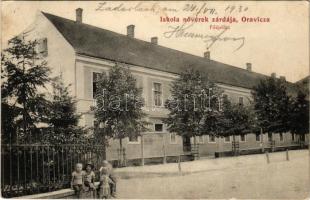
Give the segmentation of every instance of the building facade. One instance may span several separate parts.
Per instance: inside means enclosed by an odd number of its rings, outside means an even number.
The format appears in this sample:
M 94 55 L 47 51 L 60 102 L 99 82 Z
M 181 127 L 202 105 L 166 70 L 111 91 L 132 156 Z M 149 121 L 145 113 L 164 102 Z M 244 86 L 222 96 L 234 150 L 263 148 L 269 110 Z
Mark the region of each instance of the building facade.
M 83 23 L 83 9 L 77 9 L 75 21 L 38 11 L 36 19 L 32 25 L 25 30 L 23 36 L 29 39 L 38 39 L 40 51 L 45 52 L 47 62 L 52 69 L 52 76 L 63 75 L 65 84 L 71 84 L 71 93 L 78 100 L 77 111 L 82 114 L 80 125 L 93 128 L 95 119 L 90 109 L 94 102 L 95 83 L 98 73 L 104 73 L 117 63 L 121 63 L 129 67 L 137 82 L 137 86 L 142 88 L 142 94 L 145 101 L 144 111 L 148 114 L 147 120 L 150 124 L 150 131 L 143 134 L 137 138 L 126 138 L 122 145 L 126 148 L 126 156 L 128 160 L 156 158 L 166 158 L 190 154 L 190 148 L 193 138 L 189 139 L 183 138 L 174 133 L 168 132 L 166 125 L 161 121 L 167 116 L 168 112 L 164 107 L 164 102 L 170 95 L 170 83 L 177 78 L 179 73 L 187 67 L 191 66 L 208 74 L 211 80 L 215 82 L 224 92 L 228 99 L 235 103 L 248 104 L 251 100 L 251 88 L 267 76 L 253 72 L 251 64 L 247 63 L 244 69 L 239 68 L 211 60 L 209 52 L 205 52 L 203 57 L 196 56 L 158 45 L 158 37 L 153 37 L 149 42 L 140 40 L 134 37 L 135 25 L 128 25 L 126 35 L 120 34 Z M 288 133 L 282 133 L 270 135 L 254 133 L 236 137 L 241 150 L 269 148 L 273 145 L 280 147 L 285 147 L 297 145 L 298 137 Z M 205 135 L 197 138 L 200 156 L 213 156 L 215 152 L 232 151 L 232 137 L 220 138 Z M 111 140 L 107 152 L 107 160 L 118 160 L 119 141 Z

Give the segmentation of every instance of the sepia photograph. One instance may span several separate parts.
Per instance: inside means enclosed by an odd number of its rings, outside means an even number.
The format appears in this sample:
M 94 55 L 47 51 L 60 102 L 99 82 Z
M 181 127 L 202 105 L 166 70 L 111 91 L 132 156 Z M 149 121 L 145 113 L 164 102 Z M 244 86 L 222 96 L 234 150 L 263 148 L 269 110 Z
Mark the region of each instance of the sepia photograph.
M 301 199 L 310 199 L 309 118 L 309 54 L 310 37 L 309 32 L 310 15 L 309 1 L 45 1 L 1 1 L 1 198 L 36 199 Z

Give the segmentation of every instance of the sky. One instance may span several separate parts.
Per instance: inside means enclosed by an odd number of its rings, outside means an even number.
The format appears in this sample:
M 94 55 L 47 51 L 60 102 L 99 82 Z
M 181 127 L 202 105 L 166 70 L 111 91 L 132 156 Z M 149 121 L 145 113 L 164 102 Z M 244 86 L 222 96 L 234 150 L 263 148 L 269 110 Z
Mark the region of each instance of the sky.
M 40 11 L 46 12 L 70 19 L 75 20 L 75 8 L 83 8 L 83 23 L 89 24 L 120 33 L 125 34 L 127 25 L 135 24 L 135 37 L 149 42 L 151 37 L 157 36 L 159 45 L 189 53 L 201 57 L 205 51 L 210 50 L 211 59 L 245 69 L 247 61 L 252 63 L 252 71 L 268 75 L 274 72 L 279 76 L 285 76 L 288 81 L 295 82 L 309 74 L 309 3 L 305 1 L 262 1 L 256 2 L 238 1 L 184 2 L 145 2 L 141 3 L 137 1 L 131 2 L 101 2 L 64 1 L 60 2 L 52 1 L 17 1 L 2 1 L 2 19 L 1 46 L 5 48 L 7 40 L 20 33 L 30 25 L 35 19 L 36 14 Z M 197 35 L 204 35 L 205 39 L 188 37 L 178 34 L 171 34 L 172 30 L 182 29 L 182 24 L 185 32 Z M 184 23 L 183 18 L 196 16 L 202 18 L 208 18 L 209 22 Z M 217 17 L 223 19 L 223 17 L 235 18 L 239 23 L 211 22 Z M 269 22 L 242 22 L 241 19 L 258 18 L 265 20 L 269 19 Z M 180 22 L 160 22 L 167 16 L 174 19 L 178 18 Z M 150 8 L 155 5 L 155 11 L 140 11 L 132 8 Z M 229 27 L 229 29 L 209 29 L 212 25 Z M 128 11 L 110 11 L 114 7 L 126 9 Z M 209 39 L 217 38 L 212 46 Z

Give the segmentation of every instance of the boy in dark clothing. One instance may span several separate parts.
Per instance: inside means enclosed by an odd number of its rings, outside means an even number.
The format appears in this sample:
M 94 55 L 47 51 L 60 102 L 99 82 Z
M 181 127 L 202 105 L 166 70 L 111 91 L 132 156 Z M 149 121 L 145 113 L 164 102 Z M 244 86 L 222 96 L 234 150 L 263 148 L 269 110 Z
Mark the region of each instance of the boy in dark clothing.
M 84 191 L 91 195 L 91 197 L 95 198 L 95 189 L 96 191 L 95 184 L 95 174 L 93 170 L 94 168 L 93 164 L 89 163 L 87 163 L 85 168 L 84 179 L 84 183 L 86 191 Z

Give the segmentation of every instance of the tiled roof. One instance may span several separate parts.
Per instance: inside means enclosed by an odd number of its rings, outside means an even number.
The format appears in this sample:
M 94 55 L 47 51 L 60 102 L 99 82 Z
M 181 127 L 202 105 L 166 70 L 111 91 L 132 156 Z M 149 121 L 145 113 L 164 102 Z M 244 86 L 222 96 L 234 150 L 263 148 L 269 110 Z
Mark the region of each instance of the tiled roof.
M 129 37 L 125 35 L 82 23 L 78 23 L 74 21 L 43 12 L 43 13 L 71 45 L 75 50 L 77 54 L 85 55 L 100 58 L 136 65 L 157 70 L 178 74 L 187 68 L 192 67 L 207 73 L 210 79 L 215 82 L 246 88 L 251 88 L 260 82 L 258 81 L 267 76 L 219 62 L 179 51 L 134 38 Z

